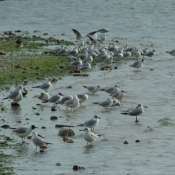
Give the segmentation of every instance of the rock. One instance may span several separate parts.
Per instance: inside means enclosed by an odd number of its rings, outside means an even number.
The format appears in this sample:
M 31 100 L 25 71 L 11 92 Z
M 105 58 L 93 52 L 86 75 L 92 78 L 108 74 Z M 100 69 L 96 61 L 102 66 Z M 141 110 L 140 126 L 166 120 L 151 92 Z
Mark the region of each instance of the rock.
M 125 140 L 123 144 L 128 144 L 127 140 L 126 142 Z
M 1 51 L 0 50 L 0 55 L 6 55 L 5 52 Z
M 72 129 L 68 128 L 61 128 L 59 131 L 58 135 L 63 137 L 68 136 L 74 136 L 75 134 L 75 133 Z
M 139 140 L 134 141 L 137 143 L 138 143 L 141 141 Z
M 8 125 L 3 125 L 0 127 L 6 129 L 9 128 L 11 127 Z
M 73 168 L 74 171 L 85 169 L 84 167 L 81 167 L 77 165 L 74 165 Z
M 59 118 L 56 116 L 52 116 L 51 115 L 50 120 L 57 120 Z
M 61 166 L 61 163 L 56 163 L 57 166 Z
M 40 113 L 35 113 L 35 115 L 40 115 Z
M 59 128 L 68 127 L 73 127 L 75 126 L 67 125 L 61 125 L 57 124 L 56 126 L 55 124 L 55 128 Z M 60 115 L 60 117 L 61 117 L 61 116 Z
M 57 107 L 56 106 L 52 106 L 51 111 L 58 111 Z
M 11 105 L 12 106 L 20 106 L 20 104 L 16 102 L 12 102 Z
M 44 126 L 42 126 L 41 129 L 46 129 L 46 127 Z
M 70 139 L 66 138 L 68 137 L 63 137 L 63 141 L 67 143 L 74 143 L 74 141 Z
M 27 136 L 27 139 L 31 139 L 33 137 L 31 136 Z
M 65 88 L 72 88 L 72 85 L 70 85 Z

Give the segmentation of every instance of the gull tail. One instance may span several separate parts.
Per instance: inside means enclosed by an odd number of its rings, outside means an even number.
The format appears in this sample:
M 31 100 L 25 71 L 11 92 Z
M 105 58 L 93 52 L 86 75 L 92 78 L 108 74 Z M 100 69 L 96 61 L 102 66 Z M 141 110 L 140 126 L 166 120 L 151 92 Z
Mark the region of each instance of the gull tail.
M 53 144 L 51 143 L 45 142 L 47 145 L 49 144 Z
M 122 113 L 121 114 L 125 115 L 129 114 L 126 112 Z
M 99 102 L 91 102 L 94 104 L 99 104 Z
M 82 86 L 85 88 L 87 88 L 87 86 Z
M 76 125 L 79 126 L 85 126 L 82 124 L 78 124 L 80 125 Z
M 8 97 L 4 98 L 1 100 L 9 99 L 7 98 Z
M 31 87 L 34 88 L 40 88 L 40 86 L 33 86 L 35 87 Z

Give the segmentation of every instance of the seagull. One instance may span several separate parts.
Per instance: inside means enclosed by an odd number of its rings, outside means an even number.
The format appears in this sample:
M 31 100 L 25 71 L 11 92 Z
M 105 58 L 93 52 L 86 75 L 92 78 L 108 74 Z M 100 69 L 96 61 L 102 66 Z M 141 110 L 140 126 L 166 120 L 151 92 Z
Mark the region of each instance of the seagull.
M 87 121 L 82 124 L 76 125 L 79 126 L 91 128 L 91 131 L 94 131 L 94 127 L 99 123 L 100 116 L 99 118 L 96 114 L 93 118 Z
M 89 38 L 92 42 L 94 46 L 94 49 L 96 49 L 98 44 L 97 39 L 95 39 L 88 35 Z
M 38 128 L 34 125 L 32 125 L 28 127 L 27 126 L 16 128 L 10 128 L 14 130 L 12 132 L 16 134 L 18 136 L 22 138 L 22 143 L 23 141 L 23 139 L 29 135 L 33 129 Z
M 34 88 L 39 88 L 43 90 L 47 91 L 51 86 L 52 85 L 50 81 L 52 79 L 50 78 L 47 79 L 49 80 L 41 85 L 33 87 Z
M 144 60 L 145 59 L 140 59 L 142 60 L 139 60 L 135 62 L 131 65 L 129 66 L 132 67 L 137 68 L 137 72 L 139 67 L 140 68 L 141 68 L 143 64 Z
M 87 89 L 93 94 L 97 92 L 101 89 L 100 85 L 96 85 L 98 86 L 82 86 Z
M 33 96 L 36 97 L 40 100 L 43 102 L 41 103 L 45 103 L 49 98 L 49 94 L 47 92 L 43 91 L 40 93 L 40 95 Z
M 173 56 L 175 56 L 175 49 L 174 49 L 170 51 L 166 51 L 166 53 L 168 53 Z
M 79 57 L 78 60 L 73 62 L 70 62 L 69 66 L 76 67 L 78 67 L 82 65 L 82 61 Z
M 80 105 L 82 108 L 82 103 L 86 101 L 88 99 L 88 95 L 86 94 L 78 94 L 77 96 L 79 100 Z
M 88 72 L 91 68 L 91 64 L 90 63 L 86 63 L 84 64 L 80 67 L 77 69 L 82 72 L 87 73 L 87 70 Z
M 93 104 L 97 104 L 105 108 L 107 112 L 108 110 L 108 108 L 112 106 L 113 102 L 114 101 L 110 98 L 107 98 L 109 99 L 99 102 L 93 102 Z
M 146 56 L 151 57 L 155 55 L 155 50 L 151 50 L 153 51 L 149 51 L 144 54 Z
M 79 97 L 78 99 L 77 95 L 75 95 L 74 98 L 65 102 L 64 102 L 63 106 L 64 105 L 71 108 L 72 113 L 73 112 L 75 107 L 77 107 L 79 104 Z
M 88 144 L 88 142 L 92 142 L 99 138 L 99 137 L 103 135 L 96 134 L 92 132 L 90 132 L 89 128 L 85 127 L 85 129 L 84 130 L 80 130 L 80 131 L 84 131 L 84 138 L 87 142 L 87 146 Z
M 142 114 L 143 112 L 144 114 L 144 110 L 142 104 L 138 104 L 138 106 L 130 111 L 128 111 L 121 113 L 121 114 L 125 115 L 136 116 L 136 122 L 135 120 L 136 124 L 139 122 L 140 122 L 137 118 L 137 116 Z
M 81 46 L 85 45 L 84 44 L 84 41 L 82 37 L 82 36 L 79 31 L 73 28 L 72 30 L 76 36 L 76 41 L 78 41 L 78 43 L 77 44 Z
M 60 101 L 62 100 L 63 94 L 61 93 L 59 93 L 53 96 L 49 99 L 44 102 L 45 103 L 49 102 L 52 103 L 56 104 Z
M 5 98 L 4 98 L 1 100 L 8 99 L 12 99 L 14 102 L 18 103 L 18 101 L 19 101 L 23 98 L 22 94 L 21 89 L 23 89 L 23 86 L 22 85 L 18 85 L 20 86 L 16 86 L 18 87 Z
M 111 107 L 119 106 L 120 108 L 121 104 L 120 101 L 116 100 L 117 99 L 112 99 L 113 103 L 112 103 Z
M 115 86 L 107 88 L 105 88 L 101 89 L 101 90 L 106 92 L 112 95 L 113 94 L 118 92 L 119 91 L 119 87 L 120 86 L 116 85 Z
M 36 153 L 37 151 L 37 146 L 42 147 L 47 147 L 48 144 L 53 144 L 51 143 L 45 142 L 43 139 L 39 138 L 38 134 L 36 134 L 38 133 L 34 131 L 32 134 L 32 141 L 34 144 L 35 146 L 36 144 Z
M 122 90 L 112 95 L 112 97 L 116 98 L 117 99 L 121 102 L 121 99 L 125 96 L 126 92 L 127 91 Z

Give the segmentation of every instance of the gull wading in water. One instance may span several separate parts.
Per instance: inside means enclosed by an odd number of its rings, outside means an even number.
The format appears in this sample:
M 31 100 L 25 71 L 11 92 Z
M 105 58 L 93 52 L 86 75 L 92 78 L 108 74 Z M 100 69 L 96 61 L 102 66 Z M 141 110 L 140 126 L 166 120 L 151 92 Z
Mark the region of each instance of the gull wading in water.
M 93 94 L 97 92 L 101 89 L 100 85 L 96 85 L 98 86 L 82 86 L 87 89 Z
M 64 105 L 71 108 L 71 111 L 74 112 L 75 106 L 76 108 L 79 104 L 79 98 L 76 96 L 78 95 L 74 96 L 74 98 L 70 100 L 68 100 L 62 105 Z
M 16 103 L 18 103 L 21 99 L 22 101 L 23 96 L 21 90 L 22 88 L 23 90 L 23 86 L 22 85 L 18 85 L 20 86 L 16 86 L 18 87 L 5 98 L 1 99 L 3 100 L 6 99 L 10 99 L 14 101 Z
M 144 60 L 145 59 L 140 59 L 142 60 L 139 60 L 135 62 L 131 65 L 129 66 L 132 67 L 137 68 L 138 71 L 138 68 L 141 68 L 143 64 Z
M 87 121 L 82 124 L 76 125 L 79 126 L 91 128 L 91 131 L 94 131 L 94 127 L 97 125 L 98 125 L 100 117 L 99 118 L 96 114 L 93 118 Z
M 142 115 L 140 114 L 144 113 L 144 110 L 142 104 L 138 104 L 138 106 L 130 111 L 127 111 L 120 114 L 126 115 L 135 116 L 136 116 L 136 122 L 135 120 L 136 124 L 139 122 L 140 122 L 137 118 L 137 116 Z
M 45 103 L 49 102 L 52 103 L 57 104 L 60 100 L 61 102 L 63 94 L 59 93 L 53 96 L 49 99 L 44 102 Z
M 48 81 L 44 83 L 43 84 L 38 86 L 34 86 L 33 88 L 39 88 L 46 91 L 52 86 L 50 79 L 51 81 L 51 78 L 48 78 Z
M 86 101 L 88 99 L 88 95 L 86 94 L 78 94 L 77 96 L 79 100 L 80 105 L 82 108 L 82 103 Z
M 27 128 L 27 126 L 16 128 L 9 128 L 14 130 L 11 132 L 15 133 L 18 137 L 22 138 L 22 141 L 23 143 L 23 139 L 29 135 L 33 129 L 38 128 L 34 125 L 29 126 Z
M 87 146 L 88 144 L 88 142 L 92 142 L 99 138 L 99 137 L 103 135 L 96 134 L 90 131 L 88 127 L 85 127 L 85 129 L 79 131 L 84 131 L 84 138 L 87 142 Z
M 36 97 L 40 100 L 43 102 L 41 103 L 45 103 L 49 98 L 49 94 L 46 92 L 44 91 L 40 93 L 40 95 L 33 96 Z
M 38 133 L 34 131 L 32 134 L 32 141 L 36 147 L 36 152 L 37 150 L 37 146 L 43 148 L 44 148 L 46 147 L 46 149 L 48 144 L 53 144 L 51 143 L 45 142 L 43 139 L 39 138 L 38 134 L 36 134 Z
M 121 103 L 122 98 L 125 96 L 126 92 L 127 91 L 122 90 L 112 95 L 112 97 L 118 99 Z
M 105 108 L 107 112 L 108 110 L 108 108 L 112 106 L 113 102 L 114 101 L 110 98 L 107 98 L 109 99 L 99 102 L 93 102 L 93 104 L 97 104 Z
M 170 51 L 166 51 L 166 53 L 168 53 L 173 56 L 175 57 L 175 49 L 174 49 Z
M 118 92 L 119 91 L 119 87 L 120 86 L 116 85 L 115 86 L 107 88 L 100 89 L 102 90 L 100 91 L 104 91 L 112 95 L 113 94 Z

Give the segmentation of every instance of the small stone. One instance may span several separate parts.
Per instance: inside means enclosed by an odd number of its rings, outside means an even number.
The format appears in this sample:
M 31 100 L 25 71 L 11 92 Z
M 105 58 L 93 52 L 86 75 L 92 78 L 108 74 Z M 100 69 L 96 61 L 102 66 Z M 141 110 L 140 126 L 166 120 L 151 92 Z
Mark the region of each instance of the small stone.
M 16 102 L 12 102 L 11 105 L 12 106 L 17 106 L 15 107 L 20 106 L 20 104 Z
M 74 141 L 65 137 L 63 137 L 63 141 L 67 143 L 74 143 Z
M 61 166 L 61 163 L 56 163 L 57 166 Z
M 125 140 L 123 144 L 128 144 L 127 140 L 126 142 Z
M 65 88 L 72 88 L 72 85 L 70 85 Z
M 78 165 L 74 165 L 73 168 L 74 172 L 75 171 L 79 170 L 79 166 Z
M 44 126 L 42 126 L 41 129 L 46 129 L 46 127 Z
M 141 141 L 139 140 L 134 141 L 137 143 L 138 143 Z
M 50 120 L 57 120 L 59 118 L 56 116 L 52 116 L 51 115 Z
M 118 69 L 118 67 L 114 67 L 114 69 Z
M 8 125 L 3 125 L 0 127 L 6 129 L 9 128 L 11 127 Z
M 27 136 L 27 139 L 31 139 L 33 137 L 31 136 Z
M 52 105 L 51 111 L 58 111 L 57 107 L 53 106 Z
M 35 113 L 35 115 L 40 115 L 40 113 Z
M 49 33 L 43 33 L 43 35 L 49 35 Z
M 41 150 L 38 152 L 43 153 L 44 153 L 44 150 Z

